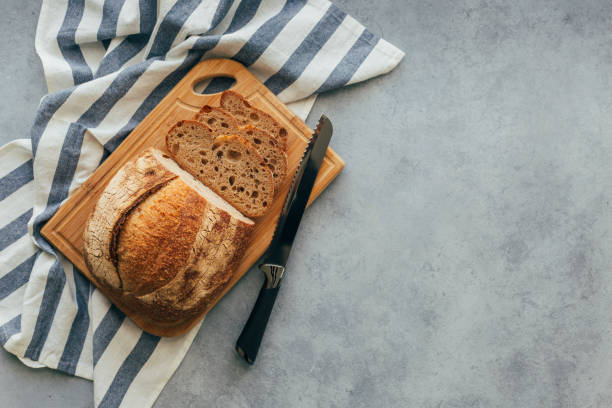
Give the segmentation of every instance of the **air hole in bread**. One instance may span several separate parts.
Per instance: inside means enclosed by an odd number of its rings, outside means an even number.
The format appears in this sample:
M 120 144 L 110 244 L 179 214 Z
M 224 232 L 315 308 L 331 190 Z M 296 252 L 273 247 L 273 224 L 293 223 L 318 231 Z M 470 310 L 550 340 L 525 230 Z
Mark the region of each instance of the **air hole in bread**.
M 185 135 L 182 133 L 178 133 L 177 136 L 179 138 L 181 138 Z
M 200 150 L 199 153 L 200 155 L 205 156 L 207 155 L 207 152 L 203 150 Z
M 209 125 L 213 125 L 216 121 L 216 119 L 214 118 L 209 118 L 207 121 L 207 122 Z
M 259 115 L 258 117 L 257 113 L 253 112 L 250 115 L 250 119 L 254 121 L 258 121 L 259 119 Z
M 219 172 L 217 171 L 219 170 L 217 166 L 215 166 L 214 169 L 215 172 Z
M 254 198 L 258 197 L 258 193 L 257 191 L 253 191 L 251 195 L 252 198 Z
M 241 192 L 244 192 L 245 188 L 244 190 L 244 187 L 240 186 L 238 190 Z
M 213 144 L 212 149 L 213 151 L 217 149 L 219 146 L 219 144 Z
M 281 128 L 279 131 L 279 135 L 282 137 L 286 137 L 287 135 L 287 130 L 285 128 Z
M 228 128 L 229 126 L 226 122 L 222 122 L 221 125 L 223 128 Z
M 220 160 L 223 156 L 223 151 L 218 151 L 217 154 L 217 156 Z
M 265 201 L 261 204 L 265 207 L 267 207 L 267 202 Z
M 254 138 L 253 141 L 254 143 L 259 145 L 260 143 L 261 145 L 261 140 L 257 138 Z
M 206 165 L 208 162 L 208 160 L 206 159 L 201 159 L 201 163 L 204 165 Z
M 235 181 L 235 177 L 234 176 L 230 176 L 229 179 L 229 183 L 232 187 L 233 186 Z
M 200 110 L 207 113 L 208 113 L 212 111 L 211 107 L 207 105 L 205 106 Z
M 274 165 L 270 164 L 268 164 L 268 169 L 269 167 L 271 171 L 274 171 L 275 169 Z
M 251 130 L 249 130 L 245 133 L 248 135 L 253 135 L 253 131 Z
M 221 191 L 225 191 L 227 188 L 227 186 L 221 186 L 220 190 L 221 188 Z
M 241 154 L 240 152 L 234 150 L 230 150 L 228 151 L 227 160 L 234 162 L 236 162 L 240 160 Z

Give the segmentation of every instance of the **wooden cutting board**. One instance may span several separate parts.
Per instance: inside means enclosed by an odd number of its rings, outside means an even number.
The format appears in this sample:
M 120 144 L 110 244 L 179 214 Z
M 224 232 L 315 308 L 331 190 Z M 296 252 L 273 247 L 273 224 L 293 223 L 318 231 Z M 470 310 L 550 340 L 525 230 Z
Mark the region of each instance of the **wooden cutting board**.
M 81 252 L 83 232 L 86 220 L 94 207 L 99 195 L 118 169 L 145 149 L 154 146 L 165 151 L 165 133 L 179 120 L 192 118 L 203 105 L 219 106 L 220 94 L 202 94 L 194 91 L 194 86 L 206 79 L 217 77 L 230 77 L 236 79 L 232 89 L 241 94 L 253 105 L 273 115 L 288 131 L 288 151 L 289 171 L 268 214 L 257 219 L 250 245 L 226 290 L 195 320 L 176 326 L 160 328 L 149 323 L 144 318 L 118 301 L 113 302 L 139 326 L 146 331 L 159 336 L 176 336 L 186 332 L 197 323 L 264 253 L 272 237 L 278 217 L 295 171 L 312 132 L 304 122 L 296 116 L 270 91 L 243 66 L 239 63 L 228 59 L 211 59 L 202 62 L 195 66 L 104 162 L 72 195 L 42 229 L 41 233 L 51 244 L 59 250 L 91 281 L 106 295 L 105 290 L 97 285 L 87 269 Z M 319 195 L 344 167 L 344 161 L 330 148 L 327 153 L 315 183 L 309 204 Z

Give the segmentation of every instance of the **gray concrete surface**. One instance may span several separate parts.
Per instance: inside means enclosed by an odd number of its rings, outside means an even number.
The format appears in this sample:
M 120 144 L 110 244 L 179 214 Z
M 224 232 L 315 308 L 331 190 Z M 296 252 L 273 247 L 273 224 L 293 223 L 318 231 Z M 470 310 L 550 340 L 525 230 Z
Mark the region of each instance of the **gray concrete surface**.
M 0 44 L 0 89 L 0 146 L 13 139 L 29 137 L 36 110 L 40 99 L 47 91 L 41 64 L 34 47 L 35 32 L 40 8 L 40 1 L 2 0 L 0 7 L 0 36 L 3 40 Z
M 252 270 L 208 316 L 187 357 L 164 390 L 155 406 L 290 407 L 399 407 L 452 408 L 577 407 L 604 408 L 612 406 L 612 209 L 612 4 L 605 1 L 398 1 L 342 0 L 337 4 L 406 52 L 408 57 L 390 75 L 320 97 L 308 121 L 311 126 L 322 111 L 333 119 L 336 129 L 332 145 L 348 162 L 345 171 L 307 212 L 289 266 L 289 271 L 256 366 L 248 369 L 234 355 L 232 346 L 241 329 L 263 278 Z M 15 133 L 2 135 L 4 140 L 25 134 L 42 90 L 40 65 L 32 61 L 33 9 L 9 6 L 9 16 L 1 15 L 3 33 L 20 32 L 18 44 L 4 42 L 0 47 L 3 74 L 18 73 L 20 80 L 2 82 L 1 125 Z M 90 383 L 44 370 L 30 370 L 5 353 L 0 353 L 0 406 L 87 406 L 92 400 Z M 14 123 L 14 115 L 24 115 L 24 122 Z

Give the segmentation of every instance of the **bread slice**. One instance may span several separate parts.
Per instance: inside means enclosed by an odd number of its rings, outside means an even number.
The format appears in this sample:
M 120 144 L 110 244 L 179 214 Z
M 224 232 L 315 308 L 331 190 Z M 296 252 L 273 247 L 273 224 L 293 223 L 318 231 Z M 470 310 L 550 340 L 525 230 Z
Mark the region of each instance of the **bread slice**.
M 194 149 L 197 147 L 201 148 L 203 157 L 207 157 L 207 152 L 212 146 L 215 136 L 211 128 L 196 120 L 181 120 L 174 125 L 166 135 L 166 146 L 169 152 L 175 155 L 180 151 L 184 151 L 188 146 Z
M 275 189 L 276 192 L 280 191 L 280 186 L 284 180 L 287 173 L 288 163 L 287 156 L 279 142 L 267 132 L 252 125 L 248 125 L 240 127 L 234 117 L 229 113 L 221 108 L 205 105 L 195 116 L 196 120 L 209 126 L 212 130 L 215 136 L 233 134 L 240 136 L 252 145 L 263 158 L 273 174 Z
M 275 183 L 275 191 L 279 191 L 281 185 L 284 180 L 288 170 L 288 162 L 287 155 L 282 149 L 279 142 L 267 132 L 252 125 L 247 125 L 240 128 L 238 135 L 252 145 L 262 156 L 269 169 L 272 171 Z
M 222 108 L 229 112 L 235 117 L 239 124 L 243 126 L 251 124 L 269 133 L 280 142 L 285 152 L 287 149 L 287 142 L 288 134 L 287 129 L 281 126 L 279 122 L 267 113 L 250 105 L 250 103 L 239 94 L 229 90 L 222 93 L 220 104 Z
M 125 164 L 115 175 L 104 190 L 86 223 L 83 239 L 83 257 L 93 278 L 105 289 L 105 293 L 115 302 L 146 320 L 156 327 L 172 327 L 198 317 L 219 297 L 230 280 L 244 253 L 255 223 L 244 216 L 232 206 L 181 168 L 165 154 L 155 149 L 148 149 L 132 161 Z
M 214 132 L 216 136 L 238 131 L 239 125 L 236 119 L 227 111 L 218 107 L 213 107 L 209 105 L 205 105 L 199 110 L 194 119 L 207 125 Z
M 166 137 L 166 145 L 171 155 L 178 164 L 233 205 L 244 214 L 249 217 L 258 217 L 264 215 L 270 207 L 274 196 L 274 179 L 272 173 L 259 153 L 243 139 L 235 135 L 227 135 L 214 137 L 212 130 L 198 121 L 185 120 L 177 123 L 169 132 Z

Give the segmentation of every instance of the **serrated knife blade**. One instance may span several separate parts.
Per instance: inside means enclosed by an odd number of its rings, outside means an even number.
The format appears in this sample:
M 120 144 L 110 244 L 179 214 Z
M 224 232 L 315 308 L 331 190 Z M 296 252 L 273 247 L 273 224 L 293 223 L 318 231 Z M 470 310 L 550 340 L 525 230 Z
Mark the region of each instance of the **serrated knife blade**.
M 250 315 L 236 344 L 237 353 L 250 364 L 254 363 L 285 271 L 287 261 L 305 209 L 314 185 L 318 173 L 326 153 L 333 131 L 331 121 L 323 114 L 304 152 L 296 172 L 277 223 L 273 238 L 263 258 L 263 262 L 259 267 L 264 274 L 266 279 Z

